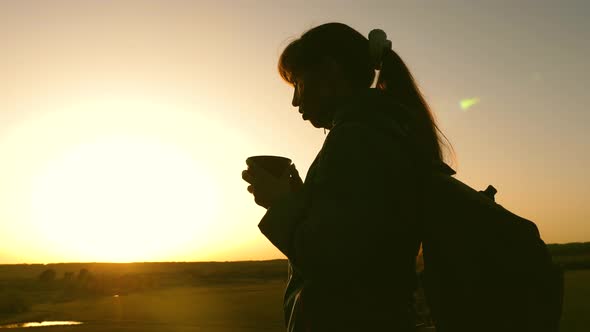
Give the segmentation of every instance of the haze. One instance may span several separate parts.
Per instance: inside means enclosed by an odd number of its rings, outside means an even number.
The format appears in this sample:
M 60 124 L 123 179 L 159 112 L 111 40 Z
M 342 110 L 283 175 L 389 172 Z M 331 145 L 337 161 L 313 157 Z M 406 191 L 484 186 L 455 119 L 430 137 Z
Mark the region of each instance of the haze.
M 408 64 L 456 152 L 457 177 L 480 191 L 491 183 L 499 190 L 496 201 L 514 212 L 537 223 L 546 243 L 590 241 L 589 131 L 590 41 L 589 5 L 584 1 L 498 1 L 490 2 L 362 1 L 35 1 L 0 1 L 0 259 L 0 263 L 36 263 L 86 261 L 180 261 L 270 259 L 283 257 L 256 228 L 265 210 L 255 205 L 239 175 L 249 155 L 273 154 L 291 157 L 303 177 L 325 138 L 324 132 L 309 125 L 290 105 L 292 90 L 276 73 L 277 57 L 290 40 L 317 24 L 335 21 L 347 23 L 366 35 L 373 27 L 386 30 L 394 48 Z

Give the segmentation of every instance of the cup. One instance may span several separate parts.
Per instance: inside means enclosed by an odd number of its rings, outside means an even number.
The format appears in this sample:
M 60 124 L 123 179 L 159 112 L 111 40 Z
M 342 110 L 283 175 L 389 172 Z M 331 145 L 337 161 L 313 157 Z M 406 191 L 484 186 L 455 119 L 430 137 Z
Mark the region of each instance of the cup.
M 291 164 L 291 159 L 285 157 L 277 156 L 263 155 L 258 156 L 252 156 L 247 158 L 247 162 L 251 162 L 263 168 L 271 174 L 276 177 L 281 177 L 285 171 Z

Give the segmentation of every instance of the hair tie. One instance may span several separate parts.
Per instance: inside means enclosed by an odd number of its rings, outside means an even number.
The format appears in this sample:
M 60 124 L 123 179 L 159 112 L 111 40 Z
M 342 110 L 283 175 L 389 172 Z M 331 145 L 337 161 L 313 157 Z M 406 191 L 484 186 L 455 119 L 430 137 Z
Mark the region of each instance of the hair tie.
M 374 69 L 380 70 L 382 66 L 382 60 L 384 52 L 392 48 L 392 42 L 387 39 L 387 35 L 383 30 L 379 29 L 374 29 L 370 31 L 368 36 L 369 42 L 369 48 L 371 60 L 373 64 Z

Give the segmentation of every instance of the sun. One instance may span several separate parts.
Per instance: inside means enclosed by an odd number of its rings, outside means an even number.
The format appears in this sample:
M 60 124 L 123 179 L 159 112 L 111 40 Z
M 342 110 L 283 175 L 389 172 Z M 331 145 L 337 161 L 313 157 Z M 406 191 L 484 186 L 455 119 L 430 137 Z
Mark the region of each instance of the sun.
M 193 158 L 173 146 L 145 138 L 114 136 L 80 144 L 52 162 L 35 178 L 32 194 L 33 222 L 45 237 L 62 250 L 90 260 L 125 262 L 164 257 L 169 253 L 205 236 L 215 210 L 216 202 L 215 186 Z
M 143 99 L 113 99 L 76 104 L 59 111 L 44 113 L 17 127 L 6 139 L 4 150 L 6 160 L 15 162 L 7 164 L 6 174 L 12 174 L 12 185 L 22 189 L 13 193 L 12 215 L 25 218 L 19 229 L 27 234 L 25 243 L 15 243 L 23 254 L 38 251 L 37 257 L 49 260 L 112 262 L 165 261 L 194 252 L 195 248 L 205 251 L 212 242 L 211 235 L 219 226 L 214 222 L 219 213 L 219 177 L 212 159 L 211 131 L 217 127 L 198 113 L 170 103 L 147 102 Z

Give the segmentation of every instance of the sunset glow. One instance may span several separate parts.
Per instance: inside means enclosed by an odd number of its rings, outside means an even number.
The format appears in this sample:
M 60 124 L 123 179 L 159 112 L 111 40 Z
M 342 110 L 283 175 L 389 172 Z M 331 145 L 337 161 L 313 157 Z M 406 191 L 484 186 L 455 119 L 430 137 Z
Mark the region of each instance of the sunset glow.
M 207 233 L 217 205 L 216 187 L 195 160 L 176 148 L 154 141 L 123 137 L 109 137 L 90 143 L 80 145 L 46 166 L 34 180 L 32 195 L 32 220 L 35 228 L 54 243 L 55 247 L 67 252 L 76 252 L 82 257 L 88 257 L 92 260 L 123 261 L 136 261 L 148 257 L 164 257 L 175 249 L 182 249 L 191 241 L 200 241 Z
M 587 70 L 590 53 L 587 12 L 574 6 L 472 2 L 428 3 L 380 1 L 338 3 L 329 1 L 303 2 L 259 1 L 83 1 L 71 0 L 39 1 L 0 1 L 0 38 L 3 42 L 0 62 L 0 263 L 15 263 L 243 260 L 276 259 L 285 257 L 256 227 L 266 210 L 256 205 L 241 176 L 247 156 L 276 155 L 291 158 L 303 178 L 327 136 L 303 120 L 292 103 L 293 89 L 277 74 L 277 61 L 286 44 L 312 27 L 327 22 L 344 22 L 366 36 L 375 27 L 385 31 L 396 52 L 406 62 L 456 156 L 445 154 L 460 180 L 480 191 L 491 185 L 498 189 L 497 202 L 516 214 L 535 222 L 547 243 L 583 242 L 590 240 L 589 180 L 590 120 Z
M 13 144 L 19 143 L 21 150 L 13 153 L 21 154 L 31 150 L 40 152 L 28 157 L 36 161 L 29 164 L 32 176 L 27 179 L 12 178 L 31 189 L 18 203 L 28 205 L 29 237 L 45 248 L 45 253 L 74 257 L 82 260 L 124 262 L 152 259 L 167 259 L 185 251 L 196 243 L 206 242 L 218 211 L 219 199 L 218 187 L 210 170 L 195 157 L 195 152 L 203 153 L 208 149 L 206 140 L 182 128 L 191 124 L 206 125 L 192 114 L 176 110 L 169 104 L 164 109 L 160 104 L 130 100 L 107 100 L 88 104 L 78 104 L 63 111 L 50 113 L 24 125 L 12 133 Z M 202 150 L 190 151 L 178 144 L 178 135 L 185 137 L 189 135 L 203 142 Z M 35 134 L 43 140 L 30 140 Z M 171 131 L 165 129 L 171 125 L 177 130 Z

